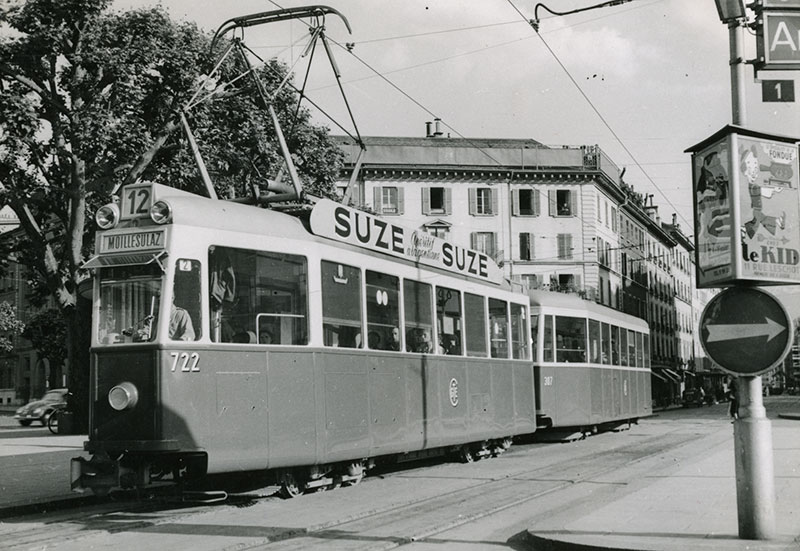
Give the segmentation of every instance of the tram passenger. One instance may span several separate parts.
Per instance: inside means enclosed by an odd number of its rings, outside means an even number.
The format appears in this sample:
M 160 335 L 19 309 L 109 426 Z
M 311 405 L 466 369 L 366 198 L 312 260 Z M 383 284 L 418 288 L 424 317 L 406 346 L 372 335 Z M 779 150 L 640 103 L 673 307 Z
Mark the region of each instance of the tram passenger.
M 418 340 L 416 352 L 423 353 L 429 353 L 433 351 L 433 347 L 430 336 L 430 331 L 426 329 L 420 329 L 419 332 L 419 340 Z
M 267 330 L 266 329 L 262 329 L 259 334 L 258 343 L 261 344 L 272 344 L 273 341 L 271 333 Z
M 387 347 L 388 350 L 399 351 L 401 343 L 400 340 L 400 329 L 396 326 L 392 328 L 391 333 L 390 340 Z
M 381 348 L 381 339 L 380 334 L 376 331 L 368 331 L 368 347 L 371 349 L 376 350 Z
M 176 305 L 173 298 L 173 303 L 171 308 L 169 326 L 169 338 L 173 340 L 178 340 L 191 341 L 195 340 L 195 334 L 191 317 L 186 310 Z

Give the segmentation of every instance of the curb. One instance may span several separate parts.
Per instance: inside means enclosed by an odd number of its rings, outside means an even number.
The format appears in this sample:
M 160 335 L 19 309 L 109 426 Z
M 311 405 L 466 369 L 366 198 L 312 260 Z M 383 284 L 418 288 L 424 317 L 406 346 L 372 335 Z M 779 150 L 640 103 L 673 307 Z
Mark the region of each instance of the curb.
M 800 420 L 800 413 L 795 413 L 791 412 L 793 413 L 779 413 L 778 417 L 786 419 L 796 420 Z

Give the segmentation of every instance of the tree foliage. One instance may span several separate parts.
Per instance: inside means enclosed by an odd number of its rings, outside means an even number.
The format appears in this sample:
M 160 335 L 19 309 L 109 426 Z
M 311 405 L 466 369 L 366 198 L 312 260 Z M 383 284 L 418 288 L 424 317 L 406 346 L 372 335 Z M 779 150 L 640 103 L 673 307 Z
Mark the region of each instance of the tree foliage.
M 25 324 L 17 317 L 17 308 L 5 301 L 0 302 L 0 352 L 10 352 L 13 348 L 13 340 L 10 336 L 21 334 L 25 328 Z
M 197 171 L 179 128 L 179 114 L 203 72 L 209 70 L 212 60 L 209 36 L 191 23 L 172 21 L 161 7 L 111 13 L 108 0 L 30 0 L 0 3 L 0 24 L 8 30 L 0 38 L 0 206 L 10 205 L 18 216 L 25 235 L 15 247 L 19 260 L 29 268 L 41 296 L 53 296 L 66 325 L 66 352 L 70 365 L 70 386 L 78 399 L 79 416 L 88 373 L 88 309 L 78 294 L 78 283 L 87 276 L 80 267 L 93 248 L 94 224 L 87 223 L 97 206 L 109 201 L 110 190 L 143 178 L 190 190 L 198 189 Z M 221 196 L 231 196 L 277 172 L 278 159 L 273 128 L 254 97 L 252 85 L 242 80 L 215 102 L 204 102 L 190 114 L 212 178 Z M 278 94 L 274 104 L 286 128 L 294 128 L 287 138 L 296 155 L 298 170 L 311 193 L 331 195 L 341 156 L 328 137 L 327 129 L 311 125 L 309 113 L 302 108 L 294 121 L 296 96 L 289 88 Z M 270 86 L 285 76 L 287 68 L 273 60 L 258 70 Z M 235 59 L 224 68 L 237 71 Z
M 45 358 L 50 362 L 51 366 L 63 366 L 66 359 L 66 351 L 63 344 L 66 339 L 66 327 L 58 309 L 48 308 L 36 314 L 26 323 L 21 335 L 31 342 L 32 346 L 38 351 L 40 357 Z

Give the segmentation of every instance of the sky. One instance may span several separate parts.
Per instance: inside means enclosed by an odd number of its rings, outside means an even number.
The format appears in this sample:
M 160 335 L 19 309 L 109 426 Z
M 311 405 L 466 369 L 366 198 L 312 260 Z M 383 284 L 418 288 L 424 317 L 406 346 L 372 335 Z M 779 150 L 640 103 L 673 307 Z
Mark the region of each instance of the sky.
M 557 17 L 539 8 L 539 35 L 527 21 L 534 17 L 534 0 L 328 0 L 324 4 L 338 10 L 350 23 L 352 35 L 338 17 L 328 15 L 325 31 L 331 42 L 345 92 L 360 134 L 366 136 L 425 136 L 425 122 L 440 117 L 444 131 L 454 137 L 481 138 L 529 138 L 551 146 L 598 145 L 617 166 L 626 168 L 625 180 L 639 192 L 652 195 L 662 220 L 669 221 L 675 212 L 686 236 L 693 235 L 691 158 L 685 151 L 732 121 L 728 28 L 719 20 L 714 0 L 633 0 L 625 4 Z M 794 72 L 756 72 L 748 65 L 745 80 L 746 128 L 800 138 L 800 108 L 796 103 L 762 103 L 760 79 L 794 79 Z M 276 9 L 310 5 L 296 0 L 236 0 L 225 2 L 203 0 L 165 0 L 161 3 L 175 19 L 192 21 L 212 32 L 229 18 Z M 244 43 L 263 58 L 278 57 L 304 76 L 307 58 L 299 57 L 309 38 L 306 25 L 295 20 L 250 28 L 244 32 Z M 353 128 L 324 54 L 320 50 L 314 55 L 307 94 L 336 120 L 336 124 L 320 114 L 315 119 L 340 134 L 337 123 L 352 132 Z M 596 5 L 599 0 L 551 0 L 546 6 L 561 12 Z M 800 315 L 800 285 L 780 289 L 793 316 Z M 756 37 L 750 30 L 744 34 L 745 59 L 756 58 Z M 153 0 L 115 0 L 116 10 L 155 5 Z M 352 52 L 340 46 L 353 42 Z

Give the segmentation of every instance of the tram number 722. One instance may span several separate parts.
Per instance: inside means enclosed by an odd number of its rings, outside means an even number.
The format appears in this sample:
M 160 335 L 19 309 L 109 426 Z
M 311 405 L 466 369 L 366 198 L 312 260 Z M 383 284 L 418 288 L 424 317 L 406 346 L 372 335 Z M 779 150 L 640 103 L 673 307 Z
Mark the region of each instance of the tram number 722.
M 199 354 L 196 352 L 191 353 L 185 352 L 173 352 L 169 355 L 173 356 L 173 361 L 171 371 L 173 372 L 177 371 L 186 372 L 200 372 L 199 363 Z

